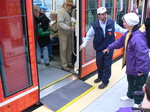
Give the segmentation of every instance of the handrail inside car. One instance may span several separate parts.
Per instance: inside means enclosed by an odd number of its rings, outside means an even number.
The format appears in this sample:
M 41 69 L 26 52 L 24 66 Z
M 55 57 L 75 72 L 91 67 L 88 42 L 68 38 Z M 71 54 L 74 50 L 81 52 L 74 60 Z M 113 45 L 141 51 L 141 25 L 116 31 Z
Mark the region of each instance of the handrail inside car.
M 120 11 L 124 10 L 123 9 L 123 0 L 120 0 L 119 4 L 120 2 Z

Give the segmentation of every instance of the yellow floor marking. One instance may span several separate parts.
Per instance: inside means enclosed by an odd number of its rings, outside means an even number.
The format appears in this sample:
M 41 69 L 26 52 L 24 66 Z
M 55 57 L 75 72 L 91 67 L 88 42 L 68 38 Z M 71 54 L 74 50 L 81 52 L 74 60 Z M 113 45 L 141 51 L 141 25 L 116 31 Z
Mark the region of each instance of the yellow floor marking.
M 69 106 L 82 97 L 95 88 L 96 87 L 92 87 L 80 95 L 70 102 L 55 112 L 60 112 Z
M 74 73 L 71 73 L 69 74 L 64 77 L 60 78 L 60 79 L 53 82 L 39 89 L 42 90 L 58 82 L 72 75 Z
M 108 90 L 116 83 L 125 76 L 125 69 L 121 69 L 122 63 L 122 59 L 120 59 L 120 60 L 114 63 L 113 62 L 112 69 L 112 76 L 111 76 L 109 85 L 104 89 L 100 90 L 99 88 L 98 90 L 98 86 L 102 83 L 96 83 L 92 82 L 95 81 L 93 80 L 97 78 L 97 74 L 92 77 L 89 79 L 84 82 L 86 82 L 90 84 L 96 88 L 94 89 L 75 102 L 71 105 L 62 111 L 63 112 L 80 112 L 85 108 L 91 103 L 104 93 Z M 34 111 L 32 112 L 53 112 L 53 111 L 49 109 L 45 106 L 42 106 L 40 107 Z

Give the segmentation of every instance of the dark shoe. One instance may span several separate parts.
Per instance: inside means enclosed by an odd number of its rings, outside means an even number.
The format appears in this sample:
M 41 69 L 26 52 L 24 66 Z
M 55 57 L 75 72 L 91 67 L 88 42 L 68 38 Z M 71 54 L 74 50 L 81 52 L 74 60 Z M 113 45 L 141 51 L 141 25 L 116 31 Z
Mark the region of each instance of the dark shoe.
M 49 63 L 45 63 L 46 67 L 47 66 L 51 65 Z
M 71 69 L 67 67 L 63 67 L 60 69 L 67 71 L 67 72 L 71 71 Z
M 37 64 L 40 64 L 42 62 L 37 62 Z
M 98 79 L 98 78 L 94 80 L 94 83 L 98 83 L 98 82 L 102 81 L 102 79 Z
M 67 66 L 70 68 L 74 68 L 74 65 L 72 64 Z
M 49 60 L 52 61 L 53 59 L 53 55 L 51 55 L 50 57 L 49 55 Z
M 103 82 L 101 85 L 100 84 L 98 88 L 100 89 L 104 89 L 107 85 L 106 86 Z

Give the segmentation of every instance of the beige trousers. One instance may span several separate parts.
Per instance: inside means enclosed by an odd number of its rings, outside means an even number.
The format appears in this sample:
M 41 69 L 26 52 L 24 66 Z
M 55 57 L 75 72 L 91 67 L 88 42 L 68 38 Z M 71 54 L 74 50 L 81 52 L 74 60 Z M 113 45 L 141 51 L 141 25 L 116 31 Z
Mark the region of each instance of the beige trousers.
M 63 33 L 62 31 L 58 31 L 58 35 L 60 47 L 60 55 L 61 67 L 67 67 L 67 66 L 72 64 L 72 51 L 73 45 L 72 42 L 73 44 L 72 39 L 72 34 L 66 35 L 68 34 Z

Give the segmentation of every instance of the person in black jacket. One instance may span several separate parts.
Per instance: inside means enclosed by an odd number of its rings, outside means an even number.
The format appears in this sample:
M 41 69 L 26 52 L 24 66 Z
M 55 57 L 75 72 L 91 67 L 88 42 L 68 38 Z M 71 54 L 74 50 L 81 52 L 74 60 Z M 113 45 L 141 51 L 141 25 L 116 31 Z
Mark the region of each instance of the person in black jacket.
M 146 33 L 147 43 L 150 50 L 150 18 L 147 18 L 145 22 L 146 29 Z
M 37 45 L 36 49 L 37 51 L 37 62 L 38 64 L 41 63 L 41 51 L 42 51 L 44 59 L 44 62 L 46 66 L 49 66 L 49 62 L 48 51 L 47 46 L 50 42 L 50 40 L 49 36 L 41 36 L 41 37 L 36 35 Z M 46 31 L 48 28 L 49 24 L 49 20 L 44 13 L 41 13 L 39 7 L 36 5 L 34 5 L 34 9 L 35 23 L 35 30 L 37 34 L 37 28 L 38 24 L 42 27 L 43 31 Z

